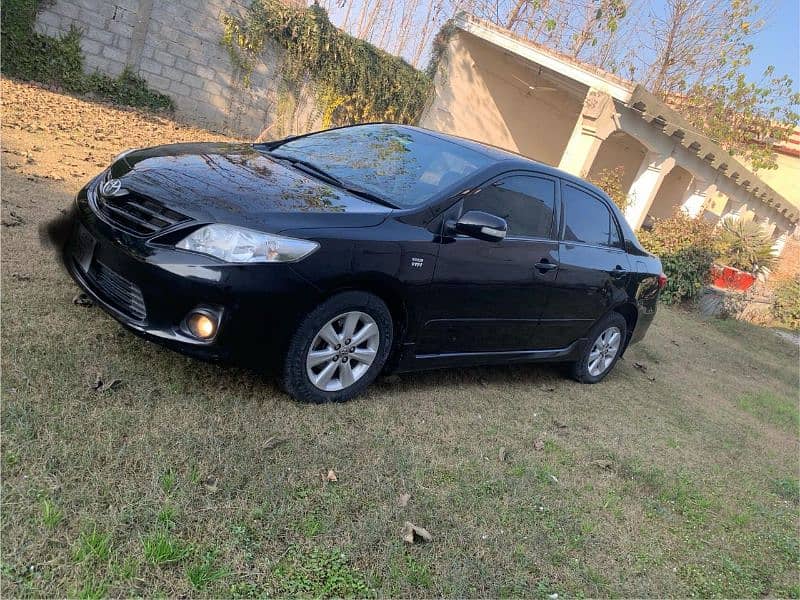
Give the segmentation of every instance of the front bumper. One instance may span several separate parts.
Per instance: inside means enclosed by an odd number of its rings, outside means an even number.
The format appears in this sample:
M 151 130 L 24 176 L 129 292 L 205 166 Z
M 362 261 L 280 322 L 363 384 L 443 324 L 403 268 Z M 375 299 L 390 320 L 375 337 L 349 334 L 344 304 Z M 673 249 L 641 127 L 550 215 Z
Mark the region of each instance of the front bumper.
M 140 336 L 182 353 L 206 360 L 235 363 L 270 371 L 282 362 L 288 340 L 304 315 L 320 302 L 320 294 L 316 287 L 296 273 L 289 265 L 275 264 L 231 265 L 212 258 L 183 251 L 129 234 L 109 224 L 93 211 L 87 198 L 87 185 L 76 198 L 77 217 L 71 238 L 64 249 L 63 258 L 68 271 L 79 286 L 104 310 L 127 328 Z M 221 315 L 218 332 L 212 341 L 201 341 L 191 336 L 183 324 L 188 313 L 198 307 L 212 309 Z M 87 258 L 86 239 L 94 241 Z

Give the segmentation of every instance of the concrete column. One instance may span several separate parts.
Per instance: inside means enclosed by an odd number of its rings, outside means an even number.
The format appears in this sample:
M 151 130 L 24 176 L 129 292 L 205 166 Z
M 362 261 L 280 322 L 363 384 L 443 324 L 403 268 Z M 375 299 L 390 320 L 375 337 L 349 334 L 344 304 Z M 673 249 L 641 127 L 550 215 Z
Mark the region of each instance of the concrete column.
M 684 198 L 681 208 L 683 212 L 692 218 L 696 218 L 700 216 L 708 200 L 713 197 L 717 190 L 717 186 L 695 178 L 690 185 Z
M 139 71 L 143 51 L 149 28 L 153 6 L 153 0 L 139 0 L 136 15 L 137 21 L 132 33 L 131 44 L 128 51 L 126 63 L 135 72 Z
M 768 235 L 773 236 L 774 233 L 777 226 L 775 222 L 771 221 L 769 217 L 767 216 L 760 221 L 761 226 Z
M 773 254 L 777 256 L 781 255 L 787 242 L 788 238 L 788 233 L 783 231 L 776 239 L 773 245 L 772 250 Z
M 578 117 L 558 167 L 580 177 L 586 177 L 593 163 L 601 144 L 619 125 L 615 106 L 612 98 L 606 93 L 590 88 L 585 98 L 581 113 Z
M 675 165 L 675 159 L 670 156 L 666 157 L 654 152 L 648 152 L 645 156 L 628 193 L 629 204 L 625 212 L 625 217 L 633 229 L 638 229 L 644 221 L 655 197 L 665 177 Z

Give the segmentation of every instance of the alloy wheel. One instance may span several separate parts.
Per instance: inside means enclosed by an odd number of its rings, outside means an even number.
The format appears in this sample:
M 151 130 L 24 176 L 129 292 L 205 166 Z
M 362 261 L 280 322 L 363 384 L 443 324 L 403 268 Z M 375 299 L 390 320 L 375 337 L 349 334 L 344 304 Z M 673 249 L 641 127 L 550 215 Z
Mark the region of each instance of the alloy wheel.
M 359 311 L 352 311 L 340 315 L 327 322 L 316 335 L 309 348 L 306 361 L 306 367 L 308 378 L 315 387 L 324 391 L 334 392 L 347 388 L 364 376 L 376 358 L 380 342 L 380 333 L 378 325 L 370 315 Z
M 595 377 L 600 375 L 606 371 L 611 365 L 616 357 L 620 347 L 621 339 L 621 332 L 619 328 L 615 326 L 611 326 L 600 334 L 596 339 L 591 349 L 588 360 L 588 371 L 590 375 Z

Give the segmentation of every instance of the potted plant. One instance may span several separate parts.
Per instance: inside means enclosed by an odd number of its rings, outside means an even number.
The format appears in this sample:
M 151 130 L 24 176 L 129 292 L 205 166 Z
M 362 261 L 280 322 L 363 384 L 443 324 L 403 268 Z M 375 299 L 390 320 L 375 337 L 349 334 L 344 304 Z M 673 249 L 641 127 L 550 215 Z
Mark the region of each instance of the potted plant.
M 735 217 L 727 217 L 721 221 L 722 230 L 721 235 L 722 251 L 717 264 L 712 267 L 712 277 L 713 285 L 720 288 L 747 291 L 753 284 L 757 276 L 774 264 L 776 259 L 772 249 L 773 243 L 768 233 L 757 223 Z

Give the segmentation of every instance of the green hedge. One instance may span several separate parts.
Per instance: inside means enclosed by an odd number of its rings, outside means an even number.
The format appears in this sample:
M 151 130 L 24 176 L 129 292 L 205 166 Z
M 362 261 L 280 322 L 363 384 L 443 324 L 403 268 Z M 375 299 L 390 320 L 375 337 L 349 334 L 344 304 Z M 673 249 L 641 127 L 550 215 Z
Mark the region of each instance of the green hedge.
M 81 32 L 73 26 L 65 36 L 57 38 L 37 33 L 34 28 L 37 13 L 47 2 L 43 0 L 4 0 L 0 17 L 2 63 L 0 67 L 4 75 L 59 86 L 66 91 L 81 94 L 90 92 L 103 99 L 120 104 L 156 110 L 174 110 L 174 104 L 168 96 L 149 89 L 144 80 L 127 69 L 117 79 L 98 73 L 88 74 L 84 73 L 84 59 L 80 45 Z

